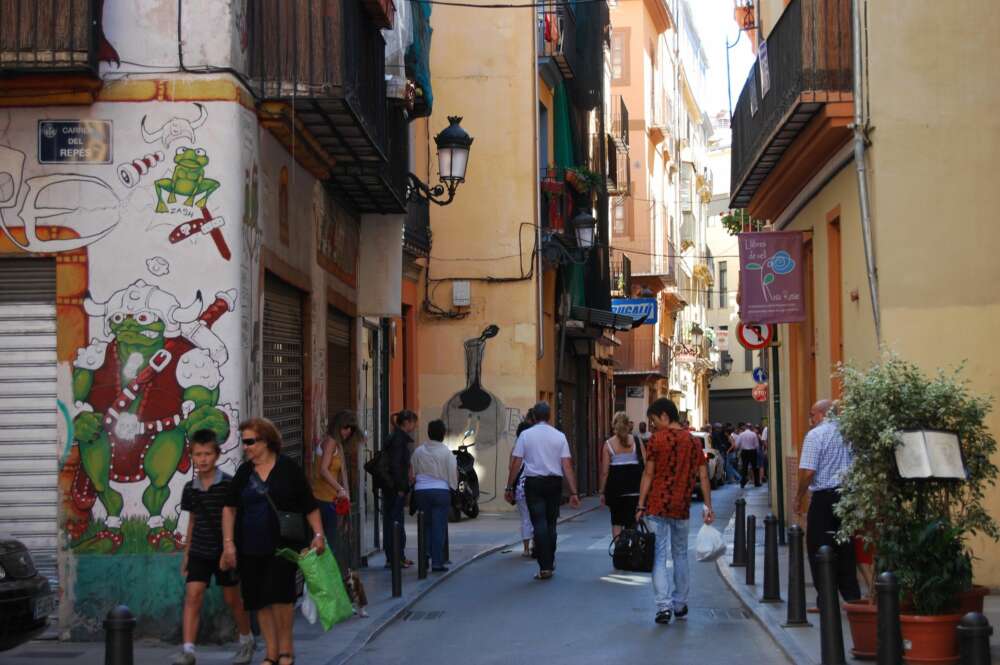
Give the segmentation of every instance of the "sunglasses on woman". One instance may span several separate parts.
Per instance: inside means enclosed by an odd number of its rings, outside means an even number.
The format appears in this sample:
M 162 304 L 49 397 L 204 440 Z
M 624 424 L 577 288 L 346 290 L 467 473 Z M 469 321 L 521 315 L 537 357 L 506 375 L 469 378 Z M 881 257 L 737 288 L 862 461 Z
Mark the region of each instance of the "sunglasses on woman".
M 259 437 L 255 438 L 242 438 L 241 443 L 245 446 L 251 446 L 259 442 L 264 442 L 266 439 Z

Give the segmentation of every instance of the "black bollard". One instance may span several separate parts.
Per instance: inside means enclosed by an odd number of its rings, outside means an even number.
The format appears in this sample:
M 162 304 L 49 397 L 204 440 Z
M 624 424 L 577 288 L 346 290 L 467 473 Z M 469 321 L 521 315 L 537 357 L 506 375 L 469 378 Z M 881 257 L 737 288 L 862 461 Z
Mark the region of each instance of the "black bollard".
M 781 602 L 778 553 L 778 520 L 772 513 L 764 518 L 765 532 L 765 546 L 763 588 L 762 602 L 768 603 L 773 602 Z
M 745 566 L 746 564 L 745 513 L 746 500 L 742 498 L 738 498 L 735 502 L 736 509 L 734 531 L 733 557 L 731 566 L 736 567 Z
M 820 619 L 821 647 L 821 665 L 846 665 L 838 588 L 836 582 L 836 556 L 832 547 L 825 545 L 820 547 L 816 557 L 817 564 Z
M 133 630 L 137 622 L 126 605 L 120 605 L 109 611 L 103 623 L 105 631 L 105 665 L 133 665 Z
M 888 571 L 879 575 L 875 585 L 877 596 L 877 665 L 903 665 L 903 649 L 900 622 L 899 591 L 898 581 L 894 573 Z
M 418 579 L 426 579 L 428 570 L 427 559 L 428 559 L 427 538 L 426 527 L 427 529 L 427 517 L 422 510 L 417 512 L 418 550 L 417 554 L 418 558 Z
M 788 592 L 787 619 L 784 625 L 788 627 L 807 627 L 811 625 L 807 619 L 804 565 L 804 531 L 799 525 L 792 525 L 788 530 L 789 547 Z
M 452 563 L 450 559 L 449 536 L 450 527 L 446 521 L 445 528 L 445 535 L 443 547 L 443 555 L 442 557 L 446 566 Z
M 394 598 L 401 597 L 402 593 L 402 559 L 401 544 L 402 540 L 403 526 L 401 522 L 395 521 L 391 530 L 391 548 L 390 552 L 391 560 L 391 591 Z
M 749 515 L 746 519 L 746 534 L 745 581 L 747 585 L 755 585 L 756 555 L 756 515 Z
M 367 567 L 367 558 L 361 556 L 361 548 L 359 544 L 361 537 L 361 517 L 360 512 L 352 511 L 350 516 L 351 532 L 350 538 L 351 554 L 351 565 L 352 569 L 357 570 L 363 567 Z
M 993 633 L 993 629 L 984 615 L 976 612 L 969 612 L 961 619 L 957 628 L 960 654 L 960 665 L 990 665 L 991 661 L 990 646 L 990 638 Z

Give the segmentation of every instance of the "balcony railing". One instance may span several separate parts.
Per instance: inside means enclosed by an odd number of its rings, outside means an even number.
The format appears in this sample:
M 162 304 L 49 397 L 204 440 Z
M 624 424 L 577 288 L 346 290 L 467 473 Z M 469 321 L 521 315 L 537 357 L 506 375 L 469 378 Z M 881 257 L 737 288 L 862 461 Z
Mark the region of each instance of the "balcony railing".
M 99 27 L 101 19 L 97 10 L 100 3 L 96 0 L 3 0 L 0 4 L 0 73 L 21 73 L 78 72 L 96 74 Z
M 359 212 L 405 212 L 405 158 L 402 165 L 389 165 L 402 173 L 388 173 L 385 168 L 387 161 L 402 154 L 398 127 L 389 127 L 385 77 L 385 44 L 380 32 L 360 0 L 259 0 L 251 4 L 249 79 L 263 100 L 283 102 L 295 110 L 294 122 L 307 130 L 334 166 L 333 188 L 344 201 Z
M 613 98 L 612 105 L 611 136 L 619 147 L 627 151 L 629 147 L 629 115 L 627 106 L 622 95 L 618 95 Z
M 416 257 L 426 257 L 430 254 L 432 242 L 430 224 L 429 203 L 423 199 L 415 198 L 407 203 L 407 213 L 404 223 L 403 249 Z
M 627 255 L 621 255 L 620 258 L 611 262 L 611 293 L 612 297 L 628 297 L 631 293 L 631 261 Z
M 565 79 L 573 79 L 579 66 L 576 39 L 577 35 L 575 11 L 571 3 L 552 0 L 545 0 L 540 3 L 537 18 L 538 53 L 539 59 L 548 59 L 554 62 Z
M 843 0 L 791 0 L 767 38 L 768 68 L 767 74 L 769 89 L 762 95 L 760 63 L 755 63 L 741 93 L 733 115 L 732 128 L 732 146 L 731 207 L 745 208 L 790 145 L 822 106 L 829 101 L 848 101 L 852 88 L 852 65 L 850 3 Z
M 620 345 L 614 352 L 616 374 L 634 374 L 657 375 L 666 378 L 669 373 L 669 346 L 655 338 L 653 326 L 644 325 L 634 330 L 619 334 Z

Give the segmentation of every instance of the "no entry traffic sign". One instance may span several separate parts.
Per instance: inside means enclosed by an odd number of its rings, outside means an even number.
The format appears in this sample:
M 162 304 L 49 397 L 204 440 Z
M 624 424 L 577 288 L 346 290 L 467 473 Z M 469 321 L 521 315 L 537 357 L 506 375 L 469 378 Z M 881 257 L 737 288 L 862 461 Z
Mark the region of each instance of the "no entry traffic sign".
M 775 332 L 774 326 L 770 324 L 753 324 L 741 323 L 737 330 L 737 336 L 740 343 L 744 348 L 751 350 L 759 350 L 768 347 L 774 338 Z

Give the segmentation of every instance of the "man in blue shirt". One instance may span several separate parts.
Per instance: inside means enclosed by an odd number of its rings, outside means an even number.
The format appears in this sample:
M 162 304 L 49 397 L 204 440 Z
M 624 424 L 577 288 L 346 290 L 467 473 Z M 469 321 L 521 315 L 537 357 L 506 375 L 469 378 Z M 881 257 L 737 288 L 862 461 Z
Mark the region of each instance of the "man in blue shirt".
M 837 587 L 845 601 L 857 601 L 861 595 L 856 573 L 855 553 L 852 542 L 838 543 L 834 537 L 840 526 L 840 521 L 833 510 L 840 497 L 840 485 L 842 476 L 851 466 L 853 457 L 850 447 L 844 440 L 835 421 L 827 418 L 834 402 L 824 398 L 812 406 L 809 416 L 812 428 L 805 437 L 800 458 L 795 511 L 800 516 L 805 501 L 807 489 L 811 494 L 806 521 L 806 544 L 813 581 L 817 583 L 816 554 L 821 546 L 828 545 L 834 548 L 836 556 Z

